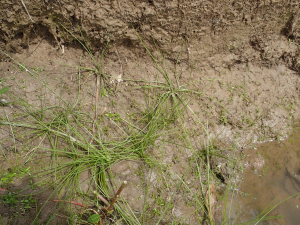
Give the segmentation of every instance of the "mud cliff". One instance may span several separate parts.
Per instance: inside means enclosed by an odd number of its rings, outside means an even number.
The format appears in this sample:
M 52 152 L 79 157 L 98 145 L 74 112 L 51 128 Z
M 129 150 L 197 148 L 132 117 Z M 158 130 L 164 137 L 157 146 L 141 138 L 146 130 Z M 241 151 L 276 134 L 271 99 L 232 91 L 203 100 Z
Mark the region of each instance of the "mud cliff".
M 191 59 L 208 57 L 215 53 L 223 52 L 228 47 L 236 56 L 234 61 L 252 61 L 255 54 L 245 56 L 245 52 L 249 49 L 258 50 L 259 56 L 271 61 L 284 60 L 290 68 L 299 71 L 299 49 L 292 52 L 285 52 L 274 48 L 275 55 L 269 56 L 266 42 L 273 39 L 277 35 L 281 35 L 290 40 L 299 44 L 300 38 L 300 26 L 298 20 L 299 2 L 295 0 L 268 0 L 264 1 L 244 0 L 156 0 L 100 0 L 96 1 L 90 0 L 81 1 L 71 0 L 35 0 L 31 1 L 25 0 L 0 0 L 0 20 L 1 24 L 0 39 L 0 47 L 10 51 L 21 51 L 29 45 L 32 37 L 39 35 L 51 38 L 59 45 L 68 43 L 73 40 L 63 27 L 67 28 L 80 39 L 80 29 L 89 42 L 92 49 L 96 50 L 100 47 L 109 39 L 119 45 L 133 46 L 139 42 L 133 28 L 134 27 L 144 41 L 156 42 L 163 51 L 173 57 L 172 53 L 180 51 L 182 43 L 186 41 L 185 57 Z

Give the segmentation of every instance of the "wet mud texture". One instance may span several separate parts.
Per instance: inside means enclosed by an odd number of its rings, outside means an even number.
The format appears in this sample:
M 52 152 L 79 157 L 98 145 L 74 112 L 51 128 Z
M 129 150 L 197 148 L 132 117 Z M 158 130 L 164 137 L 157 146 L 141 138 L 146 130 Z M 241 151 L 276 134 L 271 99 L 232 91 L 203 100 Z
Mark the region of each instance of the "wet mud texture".
M 285 137 L 290 129 L 294 117 L 299 117 L 299 74 L 288 68 L 282 63 L 278 65 L 263 66 L 253 63 L 241 63 L 230 68 L 222 68 L 214 69 L 201 66 L 201 62 L 196 62 L 192 75 L 190 75 L 191 66 L 181 62 L 176 69 L 181 71 L 180 84 L 192 90 L 204 90 L 203 95 L 187 96 L 190 100 L 189 105 L 200 120 L 207 124 L 210 137 L 223 147 L 223 141 L 226 146 L 233 144 L 239 152 L 246 146 L 254 142 Z M 112 94 L 102 97 L 99 103 L 99 111 L 116 113 L 134 124 L 141 115 L 141 108 L 147 107 L 144 91 L 136 87 L 144 85 L 133 80 L 157 81 L 166 82 L 161 74 L 157 74 L 157 68 L 146 53 L 141 54 L 139 58 L 125 47 L 117 47 L 109 45 L 103 64 L 103 73 L 109 75 L 110 81 L 108 90 L 114 90 Z M 40 71 L 35 73 L 40 80 L 47 83 L 48 87 L 68 102 L 75 102 L 77 97 L 79 73 L 76 66 L 89 67 L 93 68 L 93 63 L 86 51 L 79 48 L 66 47 L 63 56 L 59 49 L 54 49 L 50 42 L 40 37 L 34 39 L 28 50 L 20 54 L 11 54 L 13 58 L 21 62 L 31 71 Z M 9 86 L 11 94 L 37 107 L 44 106 L 40 96 L 45 96 L 46 105 L 59 105 L 60 99 L 55 94 L 44 88 L 42 83 L 8 59 L 3 57 L 0 63 L 0 77 L 3 86 Z M 148 168 L 142 168 L 139 162 L 133 162 L 125 160 L 112 166 L 111 170 L 115 177 L 116 182 L 129 181 L 128 187 L 121 194 L 130 202 L 130 206 L 137 212 L 143 211 L 144 198 L 139 197 L 145 195 L 142 183 L 143 179 L 148 180 L 151 173 Z M 11 167 L 11 162 L 15 162 L 15 152 L 24 160 L 26 155 L 39 145 L 40 139 L 33 143 L 28 143 L 24 135 L 29 132 L 13 127 L 16 138 L 16 143 L 12 142 L 10 126 L 1 126 L 0 134 L 2 154 L 0 158 L 1 171 L 8 171 Z M 157 148 L 149 149 L 149 153 L 175 173 L 183 174 L 194 152 L 184 148 L 178 148 L 180 141 L 177 145 L 170 143 L 174 141 L 170 136 L 170 142 L 156 141 Z M 207 138 L 206 134 L 198 123 L 194 121 L 194 116 L 188 109 L 181 119 L 188 130 L 190 139 L 194 149 L 201 149 Z M 93 114 L 93 103 L 96 90 L 95 84 L 96 78 L 87 71 L 82 71 L 81 76 L 82 81 L 81 85 L 82 91 L 86 97 L 82 99 L 82 111 Z M 188 206 L 184 197 L 186 194 L 183 189 L 176 197 L 172 216 L 165 221 L 184 220 L 189 213 L 196 210 Z M 218 174 L 218 179 L 226 184 L 234 172 L 228 165 L 228 161 L 222 157 L 218 157 L 211 162 L 211 169 Z M 149 196 L 163 196 L 167 202 L 173 193 L 159 183 L 159 174 L 152 173 Z M 7 117 L 13 122 L 20 108 L 17 103 L 3 108 L 0 115 L 3 119 Z M 275 38 L 268 44 L 269 48 L 280 48 L 289 50 L 297 47 L 285 39 Z M 191 172 L 186 177 L 185 181 L 197 190 L 200 186 L 199 180 L 195 177 L 195 173 Z M 166 59 L 165 64 L 170 72 L 170 77 L 174 82 L 174 62 Z M 114 124 L 107 122 L 112 137 L 120 135 Z M 219 150 L 222 156 L 232 159 L 233 150 Z M 263 162 L 259 156 L 257 161 L 250 162 L 252 167 L 262 166 Z M 191 217 L 185 224 L 197 224 L 197 215 Z M 155 204 L 155 199 L 150 198 L 151 209 L 159 209 Z M 8 213 L 4 215 L 8 222 L 13 213 Z M 3 95 L 10 103 L 14 100 L 8 95 Z M 43 148 L 51 148 L 47 141 L 43 144 Z M 32 167 L 40 167 L 34 160 Z M 188 195 L 188 200 L 192 202 L 193 196 Z M 84 192 L 89 190 L 82 183 Z M 221 55 L 215 55 L 221 60 Z M 43 222 L 43 217 L 38 219 Z M 191 83 L 190 79 L 196 81 Z M 11 157 L 6 156 L 11 153 Z M 44 202 L 44 198 L 39 201 Z
M 281 142 L 275 142 L 260 144 L 257 148 L 257 150 L 249 149 L 245 151 L 245 165 L 246 169 L 243 175 L 244 180 L 241 185 L 237 193 L 237 197 L 236 201 L 241 203 L 238 207 L 241 213 L 241 218 L 238 222 L 242 223 L 256 216 L 273 201 L 273 205 L 277 204 L 281 201 L 286 200 L 280 204 L 272 211 L 270 215 L 275 216 L 281 215 L 285 217 L 272 220 L 267 224 L 291 225 L 299 223 L 300 218 L 299 213 L 299 197 L 300 189 L 299 172 L 300 166 L 299 162 L 300 158 L 300 136 L 299 123 L 293 134 L 288 139 Z

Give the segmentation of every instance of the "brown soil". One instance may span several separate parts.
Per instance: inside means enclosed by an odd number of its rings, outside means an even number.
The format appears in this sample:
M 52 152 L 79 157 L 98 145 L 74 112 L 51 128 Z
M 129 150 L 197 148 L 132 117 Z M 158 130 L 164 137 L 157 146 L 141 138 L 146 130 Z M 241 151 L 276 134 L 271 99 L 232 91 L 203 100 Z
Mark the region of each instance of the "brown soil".
M 9 192 L 13 194 L 18 202 L 14 205 L 1 203 L 0 209 L 1 220 L 0 218 L 1 224 L 14 224 L 18 225 L 27 224 L 31 224 L 35 223 L 40 224 L 66 224 L 67 219 L 70 214 L 61 209 L 58 211 L 58 204 L 50 200 L 54 199 L 53 190 L 46 190 L 43 188 L 30 186 L 31 183 L 30 180 L 16 180 L 15 178 L 13 186 L 11 186 L 5 191 L 0 191 L 1 197 L 8 195 Z M 29 202 L 27 206 L 24 202 L 31 198 L 35 202 Z M 59 212 L 60 216 L 56 216 Z
M 99 104 L 99 111 L 118 113 L 123 119 L 133 114 L 137 121 L 140 110 L 145 104 L 144 93 L 140 86 L 144 84 L 136 80 L 155 81 L 165 81 L 135 33 L 133 26 L 152 54 L 156 57 L 160 56 L 157 48 L 166 56 L 165 63 L 171 78 L 175 82 L 174 72 L 176 59 L 180 55 L 177 70 L 183 71 L 178 81 L 186 88 L 203 93 L 199 95 L 191 95 L 189 105 L 202 122 L 207 124 L 210 136 L 221 146 L 238 145 L 240 150 L 247 146 L 262 141 L 286 138 L 292 128 L 293 119 L 299 117 L 300 27 L 298 19 L 299 3 L 295 1 L 220 1 L 164 1 L 160 0 L 146 1 L 101 0 L 97 1 L 23 1 L 29 13 L 27 13 L 21 1 L 0 0 L 0 48 L 31 70 L 45 68 L 37 77 L 70 102 L 75 101 L 78 88 L 78 68 L 65 65 L 94 67 L 88 54 L 63 27 L 67 28 L 81 41 L 80 29 L 96 58 L 99 59 L 105 44 L 110 40 L 104 62 L 103 73 L 110 75 L 109 90 L 113 91 Z M 42 106 L 41 96 L 45 94 L 50 105 L 59 104 L 59 99 L 52 93 L 44 89 L 40 82 L 23 71 L 1 53 L 0 70 L 1 86 L 10 86 L 10 91 L 16 96 L 22 97 L 31 104 L 38 107 Z M 140 163 L 123 161 L 113 167 L 112 171 L 116 176 L 116 181 L 129 180 L 129 187 L 123 191 L 124 198 L 131 202 L 134 210 L 142 211 L 144 190 L 141 186 L 143 176 L 149 179 L 150 171 L 141 167 Z M 163 143 L 164 153 L 154 149 L 152 154 L 161 159 L 163 163 L 170 166 L 172 171 L 182 175 L 192 153 L 183 152 L 174 145 Z M 196 148 L 201 148 L 208 138 L 200 126 L 194 122 L 192 112 L 186 111 L 185 124 L 193 134 L 191 141 Z M 95 75 L 83 72 L 84 83 L 82 92 L 87 93 L 83 110 L 87 112 L 92 112 L 95 93 Z M 182 221 L 192 210 L 186 202 L 185 194 L 181 192 L 176 199 L 172 217 L 166 219 L 167 223 L 173 220 Z M 10 127 L 2 126 L 0 134 L 3 149 L 12 149 Z M 159 180 L 154 173 L 153 186 L 150 190 L 152 196 L 163 196 L 168 201 L 171 192 L 167 193 L 154 180 Z M 1 112 L 2 117 L 12 118 L 19 106 L 5 107 L 5 113 Z M 11 166 L 2 154 L 1 158 L 2 170 L 7 170 Z M 228 169 L 220 168 L 225 183 L 230 173 Z M 219 159 L 212 165 L 216 167 L 227 163 Z M 198 223 L 194 214 L 186 224 Z M 22 141 L 17 141 L 16 145 L 22 155 Z M 186 181 L 192 183 L 195 177 L 191 172 Z M 223 151 L 223 155 L 230 155 L 231 151 Z M 9 218 L 2 215 L 5 221 Z

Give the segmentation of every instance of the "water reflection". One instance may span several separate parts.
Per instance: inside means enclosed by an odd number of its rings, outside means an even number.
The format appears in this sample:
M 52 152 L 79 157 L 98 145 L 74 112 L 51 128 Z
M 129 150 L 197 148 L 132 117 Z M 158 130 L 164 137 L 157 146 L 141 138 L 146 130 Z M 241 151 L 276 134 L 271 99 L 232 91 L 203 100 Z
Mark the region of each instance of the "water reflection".
M 246 169 L 243 175 L 244 179 L 239 189 L 240 191 L 238 195 L 240 203 L 237 210 L 241 213 L 237 222 L 240 223 L 246 222 L 258 215 L 274 200 L 274 205 L 296 193 L 300 192 L 300 131 L 298 128 L 290 138 L 280 143 L 274 142 L 261 144 L 255 151 L 253 149 L 245 151 L 245 159 Z M 289 199 L 281 204 L 268 215 L 273 216 L 283 215 L 285 218 L 279 218 L 259 223 L 260 224 L 275 224 L 300 225 L 300 195 Z M 263 157 L 264 163 L 257 164 L 257 160 L 261 161 Z

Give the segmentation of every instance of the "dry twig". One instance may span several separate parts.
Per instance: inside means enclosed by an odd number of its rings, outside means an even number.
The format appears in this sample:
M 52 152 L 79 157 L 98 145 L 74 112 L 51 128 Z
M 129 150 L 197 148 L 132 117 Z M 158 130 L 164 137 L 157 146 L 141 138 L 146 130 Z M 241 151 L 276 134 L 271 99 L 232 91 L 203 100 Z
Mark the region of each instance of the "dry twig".
M 99 194 L 94 191 L 95 194 L 97 194 L 97 196 L 105 205 L 109 207 L 110 205 L 106 199 Z
M 35 48 L 34 49 L 30 54 L 28 54 L 26 58 L 28 58 L 38 47 L 41 43 L 43 41 L 44 37 L 42 37 L 42 38 Z
M 205 198 L 206 202 L 206 206 L 208 211 L 210 223 L 214 221 L 214 211 L 217 200 L 216 201 L 216 196 L 215 185 L 212 183 L 210 183 L 208 190 L 207 190 Z
M 94 138 L 96 130 L 95 132 L 95 124 L 97 120 L 98 114 L 98 102 L 99 92 L 100 78 L 98 74 L 96 74 L 96 89 L 95 104 L 95 114 L 94 121 L 92 127 L 93 132 L 93 136 L 90 142 L 90 144 L 91 144 Z M 89 155 L 89 151 L 88 149 L 88 153 Z
M 33 23 L 35 23 L 29 13 L 25 4 L 23 0 L 21 0 L 22 3 L 30 19 Z
M 125 187 L 127 183 L 127 181 L 124 181 L 119 189 L 115 195 L 115 196 L 107 210 L 108 212 L 112 210 L 113 208 L 113 206 L 120 194 Z

